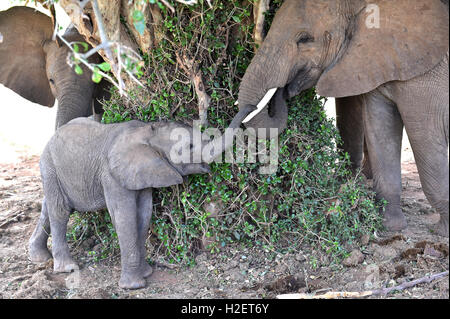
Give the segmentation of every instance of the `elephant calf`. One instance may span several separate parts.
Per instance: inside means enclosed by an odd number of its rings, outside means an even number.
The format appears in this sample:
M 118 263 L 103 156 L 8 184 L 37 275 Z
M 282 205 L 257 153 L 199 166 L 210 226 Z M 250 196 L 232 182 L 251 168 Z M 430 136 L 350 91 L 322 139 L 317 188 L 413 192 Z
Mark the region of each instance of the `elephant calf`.
M 31 262 L 43 262 L 54 256 L 54 272 L 69 272 L 79 268 L 70 255 L 66 238 L 67 222 L 72 211 L 97 211 L 107 207 L 118 236 L 121 253 L 122 274 L 119 283 L 121 288 L 137 289 L 145 286 L 145 278 L 151 274 L 152 270 L 145 259 L 145 241 L 152 215 L 152 189 L 181 184 L 184 176 L 211 172 L 208 164 L 216 160 L 217 156 L 233 144 L 233 139 L 222 136 L 210 141 L 195 140 L 201 133 L 186 125 L 174 122 L 147 123 L 136 121 L 105 125 L 86 118 L 76 118 L 58 129 L 47 145 L 41 157 L 40 164 L 44 193 L 41 216 L 29 242 L 29 251 Z M 233 137 L 245 117 L 256 108 L 250 106 L 241 109 L 229 126 L 232 133 L 227 137 Z M 48 251 L 47 242 L 49 232 L 52 232 L 52 254 Z
M 66 239 L 67 222 L 72 211 L 96 211 L 107 207 L 119 238 L 122 270 L 119 284 L 121 288 L 135 289 L 145 287 L 145 279 L 153 272 L 145 258 L 145 243 L 152 212 L 152 189 L 183 183 L 183 177 L 192 174 L 209 172 L 209 166 L 205 163 L 176 164 L 169 159 L 174 146 L 186 147 L 188 155 L 193 153 L 191 133 L 180 141 L 171 140 L 171 131 L 180 128 L 192 133 L 192 128 L 182 124 L 171 122 L 145 123 L 137 121 L 109 125 L 101 124 L 86 118 L 78 118 L 61 127 L 50 140 L 41 157 L 40 164 L 44 193 L 41 216 L 29 243 L 29 252 L 32 262 L 43 262 L 54 256 L 54 272 L 69 272 L 79 268 L 71 256 Z M 47 241 L 50 230 L 52 235 L 52 255 L 48 250 Z

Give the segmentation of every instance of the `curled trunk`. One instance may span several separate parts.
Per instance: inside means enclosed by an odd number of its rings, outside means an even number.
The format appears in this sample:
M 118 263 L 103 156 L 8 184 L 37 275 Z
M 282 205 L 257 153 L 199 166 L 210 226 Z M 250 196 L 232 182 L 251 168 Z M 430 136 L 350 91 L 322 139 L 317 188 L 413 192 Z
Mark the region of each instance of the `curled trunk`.
M 288 112 L 286 101 L 288 95 L 285 86 L 288 81 L 289 73 L 288 63 L 281 61 L 282 56 L 277 49 L 270 45 L 270 43 L 265 42 L 249 66 L 241 83 L 239 94 L 239 107 L 241 109 L 247 106 L 257 106 L 270 89 L 277 88 L 277 92 L 264 109 L 249 121 L 245 123 L 246 127 L 255 129 L 256 130 L 265 128 L 267 131 L 271 129 L 277 129 L 279 134 L 286 128 Z M 265 136 L 269 136 L 268 131 Z

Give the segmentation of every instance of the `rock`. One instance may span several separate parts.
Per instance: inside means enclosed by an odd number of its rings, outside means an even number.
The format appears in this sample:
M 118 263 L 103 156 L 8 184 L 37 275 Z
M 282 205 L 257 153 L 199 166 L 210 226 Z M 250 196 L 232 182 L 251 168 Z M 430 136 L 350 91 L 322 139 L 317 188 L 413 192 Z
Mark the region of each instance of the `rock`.
M 366 234 L 367 235 L 363 235 L 360 239 L 360 241 L 361 245 L 365 246 L 369 244 L 370 240 L 370 236 Z
M 380 280 L 380 270 L 377 264 L 371 264 L 366 267 L 365 272 L 367 275 L 364 282 L 364 289 L 369 290 L 380 288 L 381 285 Z
M 297 261 L 301 263 L 306 261 L 306 258 L 303 253 L 299 252 L 301 253 L 296 254 L 295 259 Z
M 208 258 L 207 259 L 207 255 L 206 253 L 202 253 L 198 255 L 195 258 L 196 263 L 199 264 L 206 261 Z
M 360 264 L 364 261 L 364 256 L 360 250 L 356 249 L 352 251 L 348 257 L 344 259 L 343 264 L 344 266 L 349 267 L 354 267 Z
M 280 264 L 275 267 L 275 271 L 276 273 L 280 273 L 283 274 L 288 273 L 289 269 L 288 266 L 283 263 Z
M 434 246 L 427 244 L 424 249 L 424 253 L 422 253 L 426 256 L 429 256 L 438 259 L 440 259 L 445 257 L 445 254 L 441 251 L 435 248 Z
M 381 246 L 375 245 L 376 247 L 375 246 L 374 256 L 383 260 L 390 260 L 396 257 L 397 256 L 397 252 L 394 248 L 387 246 Z
M 212 218 L 218 218 L 218 217 L 220 213 L 223 209 L 223 205 L 220 199 L 214 201 L 208 202 L 203 205 L 203 209 L 207 212 L 210 213 L 209 217 Z

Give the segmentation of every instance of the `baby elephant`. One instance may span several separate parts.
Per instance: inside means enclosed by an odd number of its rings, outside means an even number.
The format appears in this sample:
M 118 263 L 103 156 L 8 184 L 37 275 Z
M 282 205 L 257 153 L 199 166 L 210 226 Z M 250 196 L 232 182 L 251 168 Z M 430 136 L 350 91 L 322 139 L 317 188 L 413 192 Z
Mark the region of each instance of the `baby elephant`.
M 50 140 L 41 157 L 40 164 L 44 193 L 44 197 L 40 218 L 29 243 L 29 252 L 32 262 L 43 262 L 54 256 L 54 272 L 70 272 L 79 268 L 71 256 L 66 239 L 66 231 L 70 213 L 75 210 L 82 212 L 97 211 L 104 208 L 108 209 L 119 239 L 122 271 L 119 283 L 121 288 L 135 289 L 145 287 L 145 278 L 151 274 L 152 270 L 145 258 L 145 241 L 150 223 L 152 211 L 152 189 L 171 186 L 182 183 L 184 176 L 210 172 L 208 164 L 203 163 L 185 163 L 176 164 L 170 160 L 174 148 L 183 147 L 193 154 L 192 135 L 175 141 L 171 133 L 175 129 L 184 129 L 192 133 L 192 128 L 183 124 L 170 122 L 147 123 L 136 121 L 105 125 L 86 118 L 78 118 L 61 127 Z M 47 249 L 47 240 L 51 230 L 52 237 L 52 255 Z

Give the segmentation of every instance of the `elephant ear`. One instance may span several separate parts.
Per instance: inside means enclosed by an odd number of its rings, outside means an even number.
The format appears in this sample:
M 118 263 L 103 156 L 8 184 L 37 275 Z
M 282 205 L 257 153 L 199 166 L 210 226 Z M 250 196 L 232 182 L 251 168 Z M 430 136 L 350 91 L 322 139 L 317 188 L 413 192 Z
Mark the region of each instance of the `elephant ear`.
M 339 60 L 322 75 L 317 84 L 317 93 L 323 96 L 334 97 L 354 96 L 368 92 L 387 82 L 398 80 L 405 81 L 425 73 L 437 65 L 447 54 L 449 47 L 449 18 L 448 7 L 440 0 L 373 0 L 356 16 L 355 29 L 346 51 Z M 377 25 L 377 17 L 379 17 L 379 25 Z
M 139 190 L 147 188 L 161 188 L 183 183 L 183 178 L 178 172 L 161 153 L 146 142 L 146 137 L 151 129 L 148 125 L 138 128 L 134 128 L 121 134 L 116 139 L 109 153 L 108 157 L 110 172 L 115 179 L 124 187 L 130 190 Z
M 44 45 L 47 41 L 51 41 L 53 31 L 51 19 L 46 15 L 28 7 L 14 7 L 6 11 L 0 12 L 0 32 L 2 35 L 2 41 L 0 44 L 0 83 L 9 88 L 28 100 L 42 105 L 52 107 L 55 101 L 51 91 L 46 72 L 46 56 L 44 50 Z

